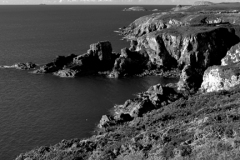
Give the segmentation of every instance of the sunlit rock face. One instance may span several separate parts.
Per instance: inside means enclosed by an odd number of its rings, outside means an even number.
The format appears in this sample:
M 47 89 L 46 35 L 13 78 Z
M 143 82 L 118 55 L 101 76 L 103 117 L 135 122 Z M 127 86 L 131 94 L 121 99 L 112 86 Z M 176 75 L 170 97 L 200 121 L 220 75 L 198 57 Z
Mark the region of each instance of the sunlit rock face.
M 236 64 L 229 66 L 231 65 L 225 66 L 214 66 L 207 69 L 204 74 L 203 78 L 203 82 L 200 89 L 203 92 L 213 92 L 221 90 L 228 90 L 239 84 L 240 84 L 240 63 L 236 63 Z
M 227 53 L 227 54 L 221 61 L 221 65 L 223 66 L 228 65 L 232 65 L 230 64 L 236 63 L 240 61 L 240 43 L 237 44 L 232 47 L 231 48 Z

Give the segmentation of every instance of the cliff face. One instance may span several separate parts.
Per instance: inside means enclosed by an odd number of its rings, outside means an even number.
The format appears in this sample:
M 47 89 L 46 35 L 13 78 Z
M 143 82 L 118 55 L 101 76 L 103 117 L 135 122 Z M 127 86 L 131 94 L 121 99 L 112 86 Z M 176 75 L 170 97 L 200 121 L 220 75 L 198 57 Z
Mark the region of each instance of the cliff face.
M 198 69 L 206 69 L 208 66 L 220 64 L 222 58 L 225 56 L 228 49 L 239 41 L 239 38 L 235 34 L 235 30 L 231 27 L 222 25 L 223 26 L 193 26 L 187 27 L 175 28 L 166 29 L 161 31 L 157 31 L 147 34 L 147 35 L 137 39 L 138 43 L 136 51 L 139 51 L 143 49 L 147 52 L 150 58 L 151 62 L 159 66 L 167 67 L 175 64 L 175 65 L 179 66 L 190 65 Z

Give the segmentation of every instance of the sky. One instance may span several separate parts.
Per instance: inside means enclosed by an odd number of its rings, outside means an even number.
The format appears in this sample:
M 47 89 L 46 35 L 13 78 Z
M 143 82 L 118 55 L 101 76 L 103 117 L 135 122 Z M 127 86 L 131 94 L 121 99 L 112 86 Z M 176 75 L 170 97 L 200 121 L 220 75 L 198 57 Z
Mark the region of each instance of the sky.
M 197 0 L 0 0 L 0 4 L 107 4 L 105 3 L 110 4 L 145 4 L 170 4 L 174 5 L 183 4 L 192 4 Z M 215 3 L 224 2 L 240 2 L 240 0 L 210 0 L 210 1 Z

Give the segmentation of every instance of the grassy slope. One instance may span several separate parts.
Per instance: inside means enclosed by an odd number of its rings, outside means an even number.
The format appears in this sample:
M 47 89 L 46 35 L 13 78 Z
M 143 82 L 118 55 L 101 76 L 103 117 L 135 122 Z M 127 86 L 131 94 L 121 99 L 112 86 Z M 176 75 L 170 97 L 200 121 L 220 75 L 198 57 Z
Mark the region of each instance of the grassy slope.
M 43 147 L 39 149 L 28 152 L 26 156 L 35 159 L 62 159 L 66 160 L 75 159 L 97 159 L 101 160 L 116 159 L 129 160 L 136 159 L 140 160 L 181 159 L 206 159 L 211 160 L 228 158 L 226 159 L 240 159 L 240 97 L 240 89 L 238 85 L 234 90 L 221 92 L 204 94 L 204 95 L 199 94 L 185 98 L 180 99 L 175 102 L 160 109 L 151 112 L 128 123 L 112 126 L 100 131 L 98 135 L 92 137 L 84 142 L 77 139 L 67 141 L 63 141 L 51 147 Z M 20 158 L 24 159 L 24 155 Z

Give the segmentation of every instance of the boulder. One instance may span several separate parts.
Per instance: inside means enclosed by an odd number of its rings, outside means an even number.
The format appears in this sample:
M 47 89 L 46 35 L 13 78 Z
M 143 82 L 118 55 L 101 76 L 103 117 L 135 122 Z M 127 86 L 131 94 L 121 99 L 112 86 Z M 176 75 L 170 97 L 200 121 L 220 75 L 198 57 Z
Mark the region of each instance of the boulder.
M 213 92 L 223 90 L 228 90 L 239 84 L 240 84 L 240 63 L 236 63 L 236 64 L 224 66 L 217 66 L 209 67 L 205 72 L 203 77 L 203 81 L 201 85 L 200 91 L 205 93 L 206 92 Z
M 240 61 L 240 43 L 237 44 L 232 47 L 231 48 L 227 53 L 227 55 L 221 60 L 221 64 L 222 66 L 229 65 L 233 65 L 231 64 L 236 63 Z

